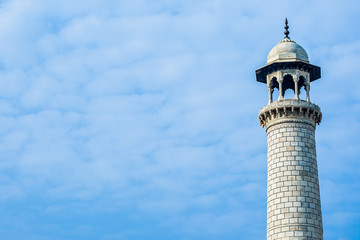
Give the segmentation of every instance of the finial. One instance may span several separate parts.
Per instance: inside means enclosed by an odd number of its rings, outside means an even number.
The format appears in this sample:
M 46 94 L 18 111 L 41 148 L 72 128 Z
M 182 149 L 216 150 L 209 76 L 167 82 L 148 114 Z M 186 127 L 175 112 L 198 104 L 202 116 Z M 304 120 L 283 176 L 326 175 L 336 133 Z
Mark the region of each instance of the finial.
M 284 29 L 285 27 L 284 35 L 285 33 L 285 38 L 289 38 L 290 39 L 288 36 L 290 32 L 287 30 L 289 29 L 287 17 L 285 20 L 285 25 Z

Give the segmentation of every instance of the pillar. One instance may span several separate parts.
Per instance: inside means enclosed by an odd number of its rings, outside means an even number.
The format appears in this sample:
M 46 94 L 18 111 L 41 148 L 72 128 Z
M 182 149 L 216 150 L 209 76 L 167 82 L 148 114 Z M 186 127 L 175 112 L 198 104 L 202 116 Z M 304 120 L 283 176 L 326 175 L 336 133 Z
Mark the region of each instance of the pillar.
M 268 154 L 267 163 L 268 170 L 267 189 L 267 240 L 323 240 L 323 234 L 321 210 L 315 139 L 315 129 L 316 123 L 320 123 L 321 119 L 321 113 L 320 109 L 317 105 L 291 99 L 286 99 L 279 103 L 274 102 L 273 104 L 266 106 L 260 111 L 259 119 L 261 119 L 260 124 L 266 127 L 267 137 Z M 274 113 L 272 117 L 268 117 L 270 113 Z
M 279 96 L 278 100 L 282 100 L 284 99 L 283 92 L 283 87 L 282 82 L 283 84 L 283 78 L 281 77 L 282 78 L 278 78 L 279 90 Z
M 299 87 L 298 89 L 299 75 L 297 74 L 295 75 L 293 75 L 294 82 L 295 88 L 295 90 L 294 99 L 298 100 L 299 98 Z
M 310 102 L 310 93 L 309 95 L 310 89 L 310 83 L 308 79 L 306 79 L 306 86 L 305 84 L 306 88 L 306 101 L 309 102 Z

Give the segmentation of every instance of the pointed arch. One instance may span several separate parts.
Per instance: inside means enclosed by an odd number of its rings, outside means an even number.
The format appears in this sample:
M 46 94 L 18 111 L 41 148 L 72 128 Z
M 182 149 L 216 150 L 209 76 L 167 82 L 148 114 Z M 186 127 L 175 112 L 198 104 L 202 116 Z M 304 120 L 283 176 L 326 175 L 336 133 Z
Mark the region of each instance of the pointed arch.
M 299 79 L 298 83 L 298 87 L 300 99 L 306 99 L 306 78 L 304 76 L 300 76 Z M 303 90 L 305 91 L 302 91 Z
M 278 81 L 276 77 L 273 77 L 270 81 L 269 86 L 271 89 L 275 89 L 275 88 L 279 89 L 279 85 Z
M 282 86 L 282 95 L 285 96 L 285 94 L 286 90 L 291 89 L 293 90 L 293 93 L 295 93 L 295 83 L 293 78 L 290 74 L 286 74 L 283 79 Z
M 274 90 L 275 88 L 279 89 L 279 85 L 278 81 L 276 77 L 274 77 L 270 80 L 269 84 L 268 89 L 269 87 L 269 105 L 272 101 L 273 103 L 273 98 Z M 277 99 L 279 95 L 278 91 L 275 91 L 275 99 Z

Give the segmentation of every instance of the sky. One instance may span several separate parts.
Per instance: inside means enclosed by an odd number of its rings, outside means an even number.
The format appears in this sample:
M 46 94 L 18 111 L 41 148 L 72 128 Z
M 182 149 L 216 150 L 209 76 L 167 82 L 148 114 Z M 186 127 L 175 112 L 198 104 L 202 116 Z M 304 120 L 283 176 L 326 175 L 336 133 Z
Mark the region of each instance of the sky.
M 290 37 L 306 49 L 311 63 L 322 68 L 322 78 L 312 83 L 311 100 L 322 108 L 323 120 L 316 130 L 317 153 L 325 240 L 360 240 L 360 2 L 355 0 L 284 1 L 240 0 L 91 0 L 83 1 L 9 0 L 0 2 L 0 233 L 2 240 L 24 239 L 47 240 L 117 239 L 136 240 L 202 240 L 235 239 L 249 240 L 266 238 L 266 132 L 258 123 L 258 112 L 268 101 L 266 86 L 255 81 L 255 70 L 265 65 L 267 54 L 283 37 L 284 17 L 289 19 Z

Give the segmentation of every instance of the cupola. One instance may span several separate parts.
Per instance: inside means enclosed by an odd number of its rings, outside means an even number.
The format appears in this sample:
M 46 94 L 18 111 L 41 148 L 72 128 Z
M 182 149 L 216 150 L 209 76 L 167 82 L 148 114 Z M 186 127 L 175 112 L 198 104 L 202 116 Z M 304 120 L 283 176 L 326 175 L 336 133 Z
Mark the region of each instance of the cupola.
M 275 47 L 273 47 L 268 55 L 266 65 L 256 71 L 256 81 L 267 84 L 269 92 L 269 104 L 273 102 L 273 93 L 275 88 L 277 88 L 279 92 L 279 98 L 275 101 L 280 101 L 284 99 L 285 91 L 291 88 L 294 92 L 294 99 L 299 100 L 300 91 L 302 86 L 306 92 L 306 101 L 310 102 L 310 97 L 309 93 L 310 89 L 310 82 L 317 80 L 321 77 L 321 72 L 320 67 L 310 64 L 308 55 L 304 48 L 302 47 L 294 41 L 290 39 L 288 30 L 289 28 L 287 18 L 285 21 L 285 36 L 283 40 L 278 43 Z

